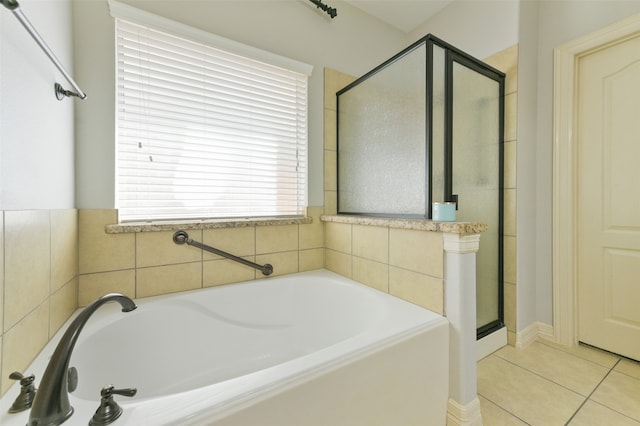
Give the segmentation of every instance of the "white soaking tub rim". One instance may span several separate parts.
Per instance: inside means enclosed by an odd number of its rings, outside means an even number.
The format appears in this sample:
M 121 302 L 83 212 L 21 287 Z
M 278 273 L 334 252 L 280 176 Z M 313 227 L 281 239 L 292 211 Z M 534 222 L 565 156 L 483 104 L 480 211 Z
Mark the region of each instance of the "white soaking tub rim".
M 365 291 L 362 285 L 344 282 L 344 278 L 323 273 L 301 273 L 260 281 L 254 281 L 200 291 L 180 293 L 169 297 L 157 297 L 138 300 L 139 309 L 127 314 L 120 314 L 118 304 L 111 304 L 112 312 L 107 311 L 84 330 L 74 351 L 72 361 L 84 377 L 74 395 L 91 401 L 94 397 L 96 384 L 103 381 L 132 382 L 139 388 L 135 401 L 183 392 L 232 379 L 290 361 L 379 329 L 380 322 L 389 315 L 387 296 L 377 291 Z M 187 337 L 191 331 L 174 330 L 168 336 L 175 342 L 176 348 L 166 347 L 161 343 L 165 338 L 165 331 L 183 322 L 182 317 L 188 318 L 202 329 L 208 322 L 217 338 L 198 335 L 197 343 Z M 132 358 L 112 347 L 111 341 L 119 341 L 121 346 L 140 354 L 152 352 L 157 355 L 150 362 L 138 356 Z M 95 365 L 109 365 L 110 362 L 122 366 L 117 372 L 97 372 L 88 383 L 84 371 L 96 371 Z M 190 348 L 189 364 L 179 370 L 172 364 L 174 358 L 182 356 L 179 348 Z M 154 364 L 157 371 L 165 371 L 162 376 L 148 376 L 145 382 L 130 379 L 139 376 L 139 371 L 150 369 Z M 137 324 L 143 322 L 152 325 L 143 336 L 124 335 Z M 266 292 L 273 300 L 247 300 L 258 291 Z M 160 316 L 163 311 L 168 315 L 181 318 L 177 322 Z M 236 304 L 237 308 L 229 311 L 228 301 Z M 255 320 L 261 320 L 264 325 L 256 328 Z M 262 344 L 255 344 L 254 340 L 268 339 Z M 316 300 L 324 297 L 324 306 Z M 184 306 L 191 306 L 191 311 L 184 311 Z M 309 315 L 315 310 L 318 316 Z
M 229 398 L 229 387 L 215 389 L 216 385 L 207 386 L 203 389 L 195 389 L 175 395 L 157 398 L 152 405 L 143 406 L 144 401 L 138 404 L 132 403 L 127 405 L 133 407 L 137 405 L 138 412 L 130 411 L 130 421 L 135 424 L 146 419 L 154 419 L 147 424 L 180 425 L 195 424 L 184 420 L 203 418 L 214 421 L 241 410 L 246 406 L 267 398 L 275 393 L 279 393 L 300 384 L 334 370 L 370 354 L 411 338 L 443 324 L 449 325 L 447 319 L 429 311 L 437 317 L 429 321 L 407 329 L 402 332 L 343 353 L 339 358 L 326 358 L 325 354 L 332 351 L 334 347 L 329 347 L 282 364 L 236 378 L 225 383 L 234 385 L 232 391 L 233 397 Z M 187 418 L 179 418 L 172 421 L 164 422 L 160 420 L 170 418 L 175 406 L 190 405 L 191 415 Z M 338 343 L 333 346 L 352 345 L 352 341 Z M 286 365 L 288 371 L 285 375 L 280 371 Z M 312 367 L 307 366 L 313 360 Z M 256 387 L 256 381 L 261 384 Z M 278 377 L 273 380 L 272 375 Z M 178 396 L 182 401 L 177 401 Z M 448 347 L 442 350 L 448 351 Z
M 283 363 L 218 383 L 174 394 L 141 400 L 118 397 L 118 403 L 125 409 L 119 424 L 144 424 L 155 425 L 184 424 L 203 416 L 209 419 L 221 418 L 245 406 L 340 367 L 374 352 L 431 329 L 448 323 L 444 317 L 326 270 L 317 270 L 306 272 L 234 284 L 225 287 L 231 287 L 235 285 L 264 284 L 271 280 L 311 277 L 319 277 L 339 281 L 362 292 L 384 300 L 397 311 L 397 318 L 407 322 L 400 327 L 392 321 L 382 321 L 374 330 L 370 329 L 329 346 Z M 83 400 L 70 393 L 70 401 L 76 412 L 67 424 L 86 424 L 97 407 L 99 390 L 97 388 L 95 401 Z M 89 320 L 85 332 L 89 335 L 97 328 L 111 324 L 121 318 L 126 319 L 127 314 L 120 313 L 116 304 L 108 304 L 95 313 L 96 321 Z M 45 366 L 46 358 L 52 351 L 66 327 L 67 323 L 41 353 L 26 373 L 37 372 L 36 384 Z M 3 398 L 1 407 L 5 413 L 0 418 L 6 426 L 23 425 L 25 420 L 14 422 L 19 415 L 6 416 L 6 411 L 17 394 L 15 385 Z M 215 289 L 215 288 L 137 299 L 141 307 L 155 300 L 187 295 Z M 118 387 L 135 386 L 135 383 L 113 383 Z M 110 309 L 119 313 L 108 313 Z
M 319 357 L 319 352 L 323 352 L 327 349 L 298 358 L 287 362 L 288 374 L 278 374 L 275 380 L 271 379 L 272 371 L 281 369 L 282 364 L 232 379 L 225 383 L 229 385 L 233 381 L 233 390 L 227 387 L 216 389 L 214 385 L 153 399 L 151 404 L 144 404 L 148 401 L 133 402 L 119 401 L 125 410 L 122 418 L 134 425 L 140 424 L 159 425 L 179 425 L 192 424 L 187 422 L 201 417 L 214 421 L 238 411 L 246 406 L 265 399 L 272 395 L 286 390 L 364 357 L 369 354 L 427 331 L 438 324 L 419 326 L 377 344 L 355 350 L 336 359 L 323 360 L 314 364 L 311 368 L 306 366 L 307 362 Z M 188 407 L 189 416 L 173 418 L 177 407 Z M 136 410 L 125 411 L 127 406 Z

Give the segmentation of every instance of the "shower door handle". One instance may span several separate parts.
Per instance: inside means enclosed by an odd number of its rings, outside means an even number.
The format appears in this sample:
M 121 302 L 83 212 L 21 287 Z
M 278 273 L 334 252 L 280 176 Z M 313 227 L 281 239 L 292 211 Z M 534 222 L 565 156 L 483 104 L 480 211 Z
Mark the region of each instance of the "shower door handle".
M 456 203 L 456 210 L 458 210 L 459 206 L 459 201 L 458 194 L 451 194 L 451 196 L 449 202 L 453 202 Z

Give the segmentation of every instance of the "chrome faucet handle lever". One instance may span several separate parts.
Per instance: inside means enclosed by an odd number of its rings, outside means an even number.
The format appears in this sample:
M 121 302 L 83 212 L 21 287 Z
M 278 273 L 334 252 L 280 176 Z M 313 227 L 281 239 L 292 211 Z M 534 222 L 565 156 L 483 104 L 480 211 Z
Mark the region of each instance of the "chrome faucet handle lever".
M 135 396 L 137 392 L 137 388 L 130 388 L 114 389 L 114 385 L 110 385 L 105 387 L 101 391 L 101 395 L 104 399 L 104 397 L 108 397 L 112 395 L 120 395 L 124 396 L 131 397 Z
M 21 388 L 20 393 L 10 408 L 8 413 L 17 413 L 29 409 L 32 405 L 36 393 L 36 389 L 34 384 L 35 378 L 33 374 L 25 376 L 18 372 L 12 372 L 9 376 L 10 379 L 15 380 L 19 380 Z
M 29 376 L 25 376 L 19 372 L 15 371 L 9 375 L 9 379 L 15 380 L 19 380 L 22 386 L 29 385 L 33 383 L 35 379 L 35 377 L 33 374 Z
M 130 397 L 134 396 L 137 392 L 137 388 L 129 388 L 117 389 L 112 385 L 108 385 L 101 389 L 101 402 L 99 407 L 89 422 L 89 426 L 104 426 L 110 424 L 120 417 L 123 411 L 121 407 L 113 400 L 113 395 L 120 395 Z

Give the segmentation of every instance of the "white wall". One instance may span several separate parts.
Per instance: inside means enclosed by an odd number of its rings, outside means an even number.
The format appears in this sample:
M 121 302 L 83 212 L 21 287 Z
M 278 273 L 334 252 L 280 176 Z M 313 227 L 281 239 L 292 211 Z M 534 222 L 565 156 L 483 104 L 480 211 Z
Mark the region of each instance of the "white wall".
M 235 0 L 206 1 L 184 0 L 179 2 L 132 0 L 122 1 L 143 10 L 199 28 L 224 37 L 313 65 L 314 69 L 309 88 L 309 205 L 323 205 L 323 68 L 327 67 L 353 75 L 362 75 L 408 45 L 403 33 L 367 15 L 339 0 L 332 0 L 331 5 L 338 9 L 338 16 L 333 20 L 306 0 L 239 1 Z M 76 70 L 90 97 L 89 106 L 77 112 L 77 207 L 82 208 L 114 208 L 114 202 L 114 64 L 114 31 L 106 0 L 74 0 L 74 26 L 76 34 Z
M 430 33 L 442 39 L 452 45 L 479 59 L 485 58 L 493 54 L 518 43 L 518 22 L 519 0 L 456 0 L 410 33 L 409 38 L 414 41 Z
M 536 136 L 537 120 L 537 56 L 538 18 L 538 1 L 522 1 L 519 17 L 518 44 L 519 42 L 518 88 L 517 164 L 516 169 L 517 186 L 516 225 L 516 330 L 521 331 L 528 326 L 538 320 L 545 321 L 536 317 L 537 306 L 536 297 L 538 278 L 536 263 L 537 247 L 537 235 L 543 231 L 539 228 L 536 199 L 537 188 L 536 175 L 536 154 L 537 140 Z
M 0 210 L 74 208 L 74 138 L 73 115 L 74 104 L 82 101 L 72 99 L 56 100 L 54 92 L 54 82 L 60 82 L 66 89 L 70 87 L 49 59 L 9 10 L 0 6 Z M 70 73 L 72 71 L 72 12 L 70 0 L 55 1 L 20 0 L 21 9 Z
M 536 184 L 537 188 L 536 205 L 537 252 L 536 257 L 537 285 L 537 320 L 550 324 L 552 320 L 552 238 L 551 230 L 552 216 L 552 140 L 553 66 L 553 48 L 606 26 L 634 14 L 640 13 L 640 1 L 586 1 L 540 1 L 539 7 L 538 65 L 537 88 L 538 107 L 537 120 Z

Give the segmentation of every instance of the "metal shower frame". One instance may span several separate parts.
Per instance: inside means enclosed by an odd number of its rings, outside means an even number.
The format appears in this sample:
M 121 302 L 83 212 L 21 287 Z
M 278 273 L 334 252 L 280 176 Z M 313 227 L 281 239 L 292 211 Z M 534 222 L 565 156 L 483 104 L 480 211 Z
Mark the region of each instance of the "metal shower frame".
M 459 202 L 458 197 L 453 191 L 453 63 L 458 63 L 479 73 L 497 82 L 499 87 L 499 205 L 498 256 L 499 260 L 498 271 L 499 288 L 498 293 L 499 312 L 498 319 L 477 329 L 477 337 L 481 338 L 504 326 L 504 278 L 503 265 L 504 245 L 503 241 L 504 229 L 504 108 L 505 82 L 505 74 L 485 63 L 431 34 L 428 34 L 377 67 L 365 74 L 336 93 L 337 111 L 337 120 L 336 133 L 339 126 L 340 96 L 389 66 L 401 58 L 420 48 L 425 48 L 427 61 L 425 73 L 426 83 L 426 131 L 425 140 L 426 144 L 425 173 L 426 187 L 424 216 L 376 213 L 344 212 L 340 210 L 339 184 L 338 189 L 338 214 L 427 219 L 432 219 L 432 192 L 433 130 L 432 122 L 433 108 L 433 49 L 436 45 L 445 51 L 445 105 L 444 150 L 444 202 Z M 337 150 L 339 153 L 340 137 L 337 133 Z M 340 155 L 336 158 L 338 163 L 337 172 L 339 174 Z

